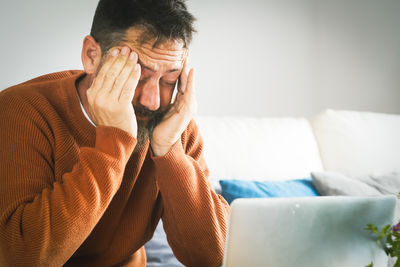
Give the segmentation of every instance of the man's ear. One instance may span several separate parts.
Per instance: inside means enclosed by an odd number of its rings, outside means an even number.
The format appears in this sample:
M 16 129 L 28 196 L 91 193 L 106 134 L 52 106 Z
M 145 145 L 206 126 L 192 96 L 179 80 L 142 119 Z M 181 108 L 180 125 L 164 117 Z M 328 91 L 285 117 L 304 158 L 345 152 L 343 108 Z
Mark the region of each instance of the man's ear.
M 101 61 L 101 55 L 102 55 L 100 46 L 92 36 L 89 35 L 84 38 L 81 57 L 83 66 L 86 73 L 89 74 L 95 74 L 98 67 Z

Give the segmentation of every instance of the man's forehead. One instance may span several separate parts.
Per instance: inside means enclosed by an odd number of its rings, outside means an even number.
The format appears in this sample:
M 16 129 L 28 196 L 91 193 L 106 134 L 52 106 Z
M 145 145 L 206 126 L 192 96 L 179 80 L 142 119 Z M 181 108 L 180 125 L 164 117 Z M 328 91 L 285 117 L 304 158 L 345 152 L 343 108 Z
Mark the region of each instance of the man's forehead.
M 142 31 L 134 28 L 127 31 L 124 40 L 123 44 L 128 46 L 139 54 L 139 57 L 143 57 L 152 60 L 159 61 L 180 62 L 184 61 L 187 57 L 188 51 L 184 46 L 184 42 L 180 40 L 168 40 L 161 42 L 154 47 L 153 45 L 156 40 L 151 40 L 144 42 L 139 42 Z

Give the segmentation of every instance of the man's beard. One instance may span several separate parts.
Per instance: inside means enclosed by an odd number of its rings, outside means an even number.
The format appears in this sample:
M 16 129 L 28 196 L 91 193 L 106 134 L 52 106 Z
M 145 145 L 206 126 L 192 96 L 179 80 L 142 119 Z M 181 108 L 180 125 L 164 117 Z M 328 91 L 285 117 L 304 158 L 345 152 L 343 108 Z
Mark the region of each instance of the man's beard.
M 141 117 L 145 117 L 149 119 L 147 120 L 137 120 L 137 127 L 138 125 L 137 134 L 137 143 L 135 149 L 139 149 L 146 143 L 149 138 L 151 138 L 154 128 L 160 123 L 167 110 L 163 110 L 159 109 L 155 111 L 151 111 L 147 109 L 147 108 L 140 105 L 136 106 L 134 106 L 135 113 Z

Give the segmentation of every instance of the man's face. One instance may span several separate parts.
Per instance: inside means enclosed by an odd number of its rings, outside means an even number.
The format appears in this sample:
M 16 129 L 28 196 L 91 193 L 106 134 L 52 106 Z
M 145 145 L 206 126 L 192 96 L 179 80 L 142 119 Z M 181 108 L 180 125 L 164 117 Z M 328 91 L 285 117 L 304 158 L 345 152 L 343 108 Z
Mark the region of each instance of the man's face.
M 153 49 L 153 42 L 149 42 L 142 44 L 137 43 L 138 36 L 141 32 L 136 29 L 127 30 L 126 41 L 121 44 L 129 47 L 138 54 L 138 62 L 141 66 L 141 75 L 140 80 L 137 86 L 133 100 L 133 104 L 136 115 L 138 121 L 148 121 L 158 115 L 165 113 L 169 106 L 173 95 L 176 83 L 181 73 L 184 61 L 187 56 L 187 52 L 182 41 L 175 41 L 165 42 Z

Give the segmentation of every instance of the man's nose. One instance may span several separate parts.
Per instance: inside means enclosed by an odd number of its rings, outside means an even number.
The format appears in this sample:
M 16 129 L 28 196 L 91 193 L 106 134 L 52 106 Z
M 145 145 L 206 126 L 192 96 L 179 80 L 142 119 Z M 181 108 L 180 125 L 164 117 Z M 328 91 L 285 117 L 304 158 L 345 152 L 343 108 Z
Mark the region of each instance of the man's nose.
M 146 81 L 142 88 L 141 93 L 139 100 L 140 104 L 145 107 L 152 111 L 153 111 L 157 110 L 160 106 L 160 95 L 158 81 L 157 79 L 153 79 Z

